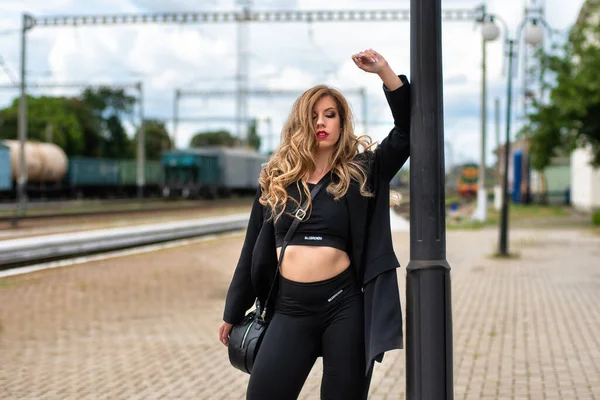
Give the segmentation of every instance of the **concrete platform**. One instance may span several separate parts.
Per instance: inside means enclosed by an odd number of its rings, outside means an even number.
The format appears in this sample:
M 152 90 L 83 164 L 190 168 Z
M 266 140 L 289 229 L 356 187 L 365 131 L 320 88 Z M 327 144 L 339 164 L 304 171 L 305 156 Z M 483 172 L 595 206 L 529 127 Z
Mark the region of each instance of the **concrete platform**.
M 130 226 L 44 235 L 0 241 L 0 266 L 25 261 L 38 261 L 45 258 L 71 256 L 93 252 L 104 251 L 161 242 L 162 241 L 180 239 L 235 230 L 244 229 L 248 223 L 249 214 L 245 213 L 209 218 L 204 218 Z
M 0 399 L 243 399 L 248 376 L 229 367 L 226 349 L 217 339 L 225 293 L 244 239 L 241 234 L 181 247 L 0 279 Z M 589 230 L 512 230 L 510 236 L 512 249 L 520 254 L 515 260 L 491 259 L 497 240 L 496 229 L 479 231 L 448 231 L 448 261 L 452 267 L 454 334 L 454 365 L 455 399 L 600 399 L 600 235 Z M 404 351 L 389 352 L 382 364 L 376 365 L 369 399 L 404 399 Z M 301 399 L 318 399 L 321 365 L 318 359 L 302 392 Z M 409 232 L 395 232 L 394 238 L 396 250 L 404 269 L 408 261 Z M 404 295 L 404 272 L 402 268 L 399 281 Z

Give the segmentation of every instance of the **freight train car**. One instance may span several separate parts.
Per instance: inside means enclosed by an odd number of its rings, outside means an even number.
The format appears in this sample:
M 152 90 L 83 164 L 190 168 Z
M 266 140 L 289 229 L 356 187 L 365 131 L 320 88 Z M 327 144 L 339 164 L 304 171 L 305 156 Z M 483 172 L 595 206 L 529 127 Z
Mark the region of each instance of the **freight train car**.
M 119 196 L 132 197 L 137 196 L 137 175 L 138 169 L 136 160 L 119 160 Z M 147 160 L 144 165 L 144 197 L 160 196 L 160 188 L 164 181 L 164 173 L 161 161 Z
M 138 192 L 137 179 L 137 160 L 96 158 L 82 157 L 70 157 L 66 183 L 70 193 L 70 197 L 136 197 Z M 164 179 L 162 166 L 160 161 L 149 160 L 144 163 L 144 197 L 158 196 L 160 192 L 160 187 Z
M 25 158 L 25 170 L 27 177 L 27 193 L 31 197 L 59 196 L 64 189 L 63 182 L 62 182 L 66 172 L 68 162 L 67 157 L 63 150 L 55 144 L 31 141 L 27 141 L 24 146 Z M 10 156 L 12 188 L 11 195 L 14 198 L 15 183 L 20 175 L 21 168 L 20 161 L 21 149 L 20 142 L 13 140 L 4 140 L 3 144 L 9 148 L 10 152 Z
M 0 198 L 9 197 L 12 191 L 12 173 L 10 153 L 10 148 L 6 145 L 0 142 Z
M 82 198 L 83 197 L 106 197 L 115 194 L 119 185 L 119 160 L 83 157 L 71 157 L 69 160 L 68 171 L 66 177 L 66 184 L 72 197 Z
M 217 194 L 220 181 L 219 161 L 217 156 L 204 154 L 196 149 L 189 149 L 185 150 L 174 150 L 163 153 L 162 160 L 164 179 L 161 190 L 163 197 L 213 197 Z
M 217 156 L 219 165 L 219 190 L 225 194 L 229 194 L 233 193 L 244 194 L 254 193 L 258 187 L 258 179 L 263 164 L 268 161 L 268 156 L 264 155 L 252 150 L 241 148 L 211 147 L 196 149 L 201 154 L 213 156 Z
M 258 188 L 258 178 L 263 163 L 267 161 L 268 157 L 252 150 L 234 148 L 212 147 L 170 151 L 164 153 L 162 158 L 165 177 L 163 192 L 164 197 L 191 197 L 202 196 L 206 197 L 227 196 L 234 193 L 241 194 L 253 193 Z

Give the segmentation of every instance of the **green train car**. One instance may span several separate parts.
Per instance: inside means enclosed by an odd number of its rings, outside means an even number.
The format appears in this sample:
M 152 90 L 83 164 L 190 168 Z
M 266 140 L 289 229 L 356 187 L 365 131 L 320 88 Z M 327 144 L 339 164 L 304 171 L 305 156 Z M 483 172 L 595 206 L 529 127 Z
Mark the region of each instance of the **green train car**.
M 69 157 L 65 186 L 73 197 L 133 197 L 137 195 L 137 161 L 99 158 L 79 157 Z M 164 179 L 163 169 L 160 161 L 146 161 L 144 169 L 145 177 L 144 196 L 158 196 Z
M 162 160 L 165 177 L 163 189 L 163 197 L 203 197 L 228 196 L 232 194 L 253 194 L 258 186 L 258 178 L 263 164 L 268 160 L 268 156 L 264 155 L 252 150 L 236 148 L 214 147 L 206 147 L 172 151 L 163 153 Z
M 119 185 L 121 193 L 128 196 L 132 196 L 137 193 L 137 175 L 138 169 L 136 160 L 119 160 Z M 144 192 L 150 195 L 160 195 L 160 188 L 164 181 L 164 173 L 161 161 L 151 160 L 144 163 Z
M 66 186 L 74 197 L 79 197 L 99 195 L 108 191 L 118 186 L 119 180 L 119 164 L 117 160 L 96 158 L 80 157 L 70 157 L 68 161 L 68 167 L 66 177 Z
M 181 197 L 185 198 L 194 197 L 213 197 L 219 194 L 220 178 L 219 161 L 216 155 L 203 154 L 202 152 L 195 149 L 189 149 L 187 150 L 175 150 L 163 153 L 162 158 L 162 163 L 164 174 L 164 181 L 162 187 L 162 193 L 163 197 Z

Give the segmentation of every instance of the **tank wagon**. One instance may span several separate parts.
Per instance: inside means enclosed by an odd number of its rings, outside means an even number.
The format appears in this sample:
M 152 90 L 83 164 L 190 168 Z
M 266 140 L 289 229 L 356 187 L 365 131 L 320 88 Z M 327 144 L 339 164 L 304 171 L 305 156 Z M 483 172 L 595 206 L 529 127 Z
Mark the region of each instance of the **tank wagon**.
M 61 148 L 54 144 L 50 143 L 27 141 L 24 147 L 26 164 L 25 169 L 27 176 L 27 191 L 30 196 L 35 197 L 50 194 L 54 194 L 60 192 L 63 188 L 62 182 L 65 176 L 67 170 L 68 162 L 67 156 Z M 20 142 L 13 140 L 5 140 L 1 142 L 9 150 L 10 168 L 10 183 L 9 196 L 14 195 L 16 182 L 21 173 L 21 151 Z M 2 169 L 9 168 L 4 157 L 0 162 L 3 162 Z

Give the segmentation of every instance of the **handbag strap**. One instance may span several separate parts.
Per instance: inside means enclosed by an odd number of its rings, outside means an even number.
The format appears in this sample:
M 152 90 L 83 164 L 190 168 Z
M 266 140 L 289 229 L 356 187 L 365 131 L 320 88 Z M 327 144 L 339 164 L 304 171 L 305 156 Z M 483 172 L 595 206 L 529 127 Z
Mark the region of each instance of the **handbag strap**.
M 294 215 L 294 219 L 284 238 L 275 273 L 265 304 L 264 309 L 260 313 L 262 319 L 264 320 L 266 313 L 269 300 L 276 281 L 277 275 L 280 271 L 280 265 L 283 259 L 284 253 L 287 246 L 291 240 L 295 232 L 299 225 L 307 215 L 306 208 L 308 204 L 308 199 L 306 199 L 302 205 L 302 207 L 297 210 Z M 310 193 L 311 198 L 313 201 L 324 184 L 324 180 L 322 180 L 314 186 Z

